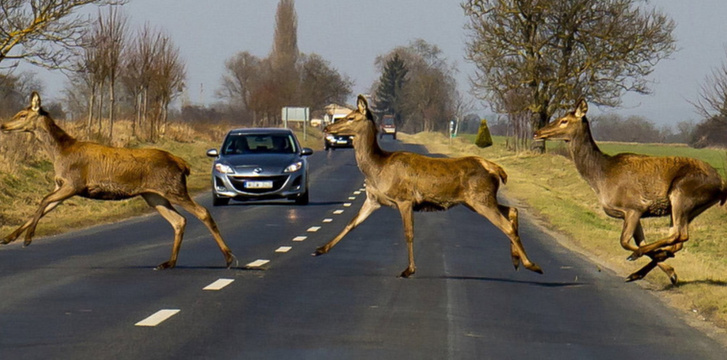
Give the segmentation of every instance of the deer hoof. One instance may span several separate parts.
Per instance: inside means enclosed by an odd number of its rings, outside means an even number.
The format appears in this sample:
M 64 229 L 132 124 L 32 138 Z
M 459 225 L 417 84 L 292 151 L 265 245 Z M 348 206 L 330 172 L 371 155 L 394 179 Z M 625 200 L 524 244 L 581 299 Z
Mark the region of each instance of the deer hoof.
M 641 251 L 640 250 L 636 250 L 626 259 L 629 261 L 634 261 L 638 259 L 643 255 Z
M 229 269 L 231 268 L 233 263 L 235 263 L 235 267 L 239 265 L 239 263 L 236 257 L 232 253 L 228 253 L 226 257 L 226 268 Z
M 156 270 L 161 270 L 174 268 L 176 264 L 177 263 L 172 261 L 168 261 L 158 265 L 155 269 Z
M 311 255 L 314 256 L 318 256 L 323 255 L 329 252 L 324 248 L 326 247 L 320 247 L 316 249 L 316 251 Z
M 413 274 L 415 273 L 415 269 L 413 269 L 407 268 L 401 273 L 399 277 L 404 278 L 408 278 Z
M 677 285 L 678 281 L 678 277 L 676 273 L 673 273 L 669 278 L 672 285 Z
M 640 280 L 643 278 L 643 275 L 635 273 L 630 275 L 626 278 L 625 282 L 631 282 L 635 281 Z
M 23 243 L 23 247 L 27 247 L 28 246 L 32 243 L 32 239 L 28 238 L 26 238 Z
M 534 263 L 527 267 L 528 270 L 541 274 L 543 274 L 543 269 Z

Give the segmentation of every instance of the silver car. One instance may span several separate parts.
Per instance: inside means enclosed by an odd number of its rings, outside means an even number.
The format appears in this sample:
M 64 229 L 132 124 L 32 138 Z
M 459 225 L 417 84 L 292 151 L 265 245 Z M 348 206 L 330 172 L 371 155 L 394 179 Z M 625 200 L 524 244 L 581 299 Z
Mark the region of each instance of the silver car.
M 231 199 L 239 200 L 287 198 L 303 206 L 309 202 L 308 178 L 308 165 L 306 157 L 314 152 L 310 149 L 301 147 L 293 132 L 289 129 L 271 128 L 244 128 L 231 130 L 226 136 L 220 150 L 214 149 L 207 150 L 207 155 L 215 158 L 212 170 L 212 193 L 214 206 L 227 205 Z

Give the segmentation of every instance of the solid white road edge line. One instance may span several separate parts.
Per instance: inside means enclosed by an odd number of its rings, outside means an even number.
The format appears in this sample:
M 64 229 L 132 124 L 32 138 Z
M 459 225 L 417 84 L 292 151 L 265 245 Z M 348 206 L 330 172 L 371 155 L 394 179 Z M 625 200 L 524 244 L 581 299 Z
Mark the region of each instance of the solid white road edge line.
M 214 291 L 218 291 L 232 283 L 234 279 L 221 278 L 203 288 L 203 290 Z
M 172 316 L 178 313 L 181 309 L 163 309 L 158 311 L 150 316 L 136 323 L 135 326 L 153 327 L 158 325 Z

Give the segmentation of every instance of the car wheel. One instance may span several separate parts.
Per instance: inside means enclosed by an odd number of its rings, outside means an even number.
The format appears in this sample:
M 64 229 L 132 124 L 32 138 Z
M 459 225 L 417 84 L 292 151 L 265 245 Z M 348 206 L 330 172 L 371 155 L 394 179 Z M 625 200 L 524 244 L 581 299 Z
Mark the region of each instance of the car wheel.
M 228 198 L 220 198 L 213 194 L 213 206 L 224 206 L 229 204 L 230 199 Z
M 307 189 L 306 192 L 302 194 L 295 199 L 295 203 L 298 205 L 307 205 L 309 202 L 309 193 Z

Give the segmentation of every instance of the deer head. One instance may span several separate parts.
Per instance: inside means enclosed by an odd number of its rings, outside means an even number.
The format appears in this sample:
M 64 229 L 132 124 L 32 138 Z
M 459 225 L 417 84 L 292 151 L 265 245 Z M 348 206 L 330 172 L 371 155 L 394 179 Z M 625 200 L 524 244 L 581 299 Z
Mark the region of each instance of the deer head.
M 354 135 L 358 133 L 367 125 L 367 121 L 373 121 L 373 115 L 364 96 L 362 95 L 358 95 L 357 104 L 357 109 L 348 114 L 346 117 L 334 123 L 327 126 L 324 131 L 331 134 L 335 134 Z
M 40 96 L 36 91 L 31 94 L 30 105 L 29 107 L 20 111 L 9 121 L 1 125 L 0 124 L 0 129 L 3 133 L 18 132 L 27 132 L 34 133 L 35 129 L 40 126 L 39 119 L 47 115 L 41 107 L 41 100 Z
M 588 109 L 588 106 L 585 100 L 581 99 L 577 104 L 575 110 L 568 113 L 562 117 L 549 123 L 549 124 L 535 132 L 534 139 L 558 139 L 568 141 L 572 139 L 574 135 L 582 129 L 582 124 L 586 121 L 585 116 Z

